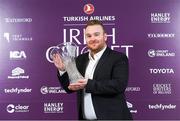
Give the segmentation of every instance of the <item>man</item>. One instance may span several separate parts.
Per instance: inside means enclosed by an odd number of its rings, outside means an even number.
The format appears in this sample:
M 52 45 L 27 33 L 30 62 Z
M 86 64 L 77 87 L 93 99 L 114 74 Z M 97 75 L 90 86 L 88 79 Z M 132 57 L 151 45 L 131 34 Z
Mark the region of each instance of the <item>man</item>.
M 64 65 L 60 57 L 56 55 L 53 59 L 55 66 L 59 69 L 58 77 L 60 82 L 62 86 L 66 91 L 68 93 L 75 92 L 76 90 L 78 97 L 78 107 L 79 119 L 85 119 L 92 120 L 96 119 L 101 120 L 114 120 L 112 119 L 121 120 L 131 120 L 132 118 L 131 114 L 127 106 L 124 93 L 127 86 L 128 80 L 128 60 L 126 56 L 122 53 L 114 51 L 109 48 L 106 43 L 107 39 L 107 35 L 105 31 L 104 26 L 98 20 L 93 20 L 88 22 L 85 28 L 85 34 L 87 45 L 90 51 L 81 55 L 76 58 L 76 64 L 77 68 L 82 75 L 86 79 L 81 79 L 74 83 L 70 84 L 69 81 L 67 72 L 65 72 Z

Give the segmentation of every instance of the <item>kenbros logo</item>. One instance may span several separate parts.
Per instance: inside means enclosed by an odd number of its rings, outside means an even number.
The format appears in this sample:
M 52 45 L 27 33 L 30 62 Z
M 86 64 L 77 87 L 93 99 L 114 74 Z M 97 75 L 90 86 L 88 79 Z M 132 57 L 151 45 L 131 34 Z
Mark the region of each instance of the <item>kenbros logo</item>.
M 92 14 L 93 13 L 95 9 L 93 5 L 91 4 L 87 4 L 83 6 L 85 7 L 83 9 L 86 14 Z

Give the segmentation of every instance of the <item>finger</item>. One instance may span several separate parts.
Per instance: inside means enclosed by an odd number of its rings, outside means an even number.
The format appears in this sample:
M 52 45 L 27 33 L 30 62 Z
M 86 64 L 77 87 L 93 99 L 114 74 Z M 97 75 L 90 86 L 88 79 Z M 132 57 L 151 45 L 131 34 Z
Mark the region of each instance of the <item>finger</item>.
M 78 84 L 79 82 L 82 86 L 82 84 L 85 85 L 87 84 L 87 80 L 83 79 L 82 80 L 78 80 Z
M 76 85 L 77 86 L 70 86 L 72 85 L 68 86 L 68 89 L 75 91 L 81 89 L 81 87 Z
M 75 83 L 71 83 L 70 86 L 78 86 L 82 84 L 77 82 Z
M 83 83 L 87 81 L 84 80 L 78 80 L 78 83 Z

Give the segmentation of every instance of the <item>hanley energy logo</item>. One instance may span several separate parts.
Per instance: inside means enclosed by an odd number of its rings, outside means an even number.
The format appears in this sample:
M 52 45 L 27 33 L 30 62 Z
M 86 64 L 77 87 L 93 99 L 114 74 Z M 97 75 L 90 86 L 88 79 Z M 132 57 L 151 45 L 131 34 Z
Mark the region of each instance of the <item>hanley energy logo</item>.
M 64 111 L 64 104 L 61 102 L 56 103 L 52 102 L 48 102 L 50 103 L 44 103 L 44 113 L 63 113 Z
M 171 14 L 166 12 L 167 13 L 158 12 L 160 13 L 151 13 L 151 23 L 170 23 L 171 21 Z

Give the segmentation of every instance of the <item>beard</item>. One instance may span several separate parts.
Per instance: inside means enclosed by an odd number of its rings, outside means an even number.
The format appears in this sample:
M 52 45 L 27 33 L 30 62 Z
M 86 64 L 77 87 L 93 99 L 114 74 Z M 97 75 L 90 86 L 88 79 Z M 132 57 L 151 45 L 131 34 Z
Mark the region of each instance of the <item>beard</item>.
M 102 50 L 105 46 L 105 44 L 103 43 L 98 42 L 100 41 L 95 40 L 93 41 L 91 41 L 87 44 L 89 45 L 87 45 L 91 52 L 95 54 Z

